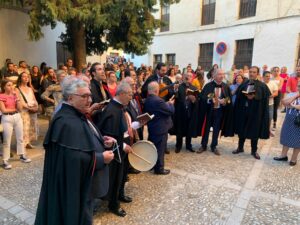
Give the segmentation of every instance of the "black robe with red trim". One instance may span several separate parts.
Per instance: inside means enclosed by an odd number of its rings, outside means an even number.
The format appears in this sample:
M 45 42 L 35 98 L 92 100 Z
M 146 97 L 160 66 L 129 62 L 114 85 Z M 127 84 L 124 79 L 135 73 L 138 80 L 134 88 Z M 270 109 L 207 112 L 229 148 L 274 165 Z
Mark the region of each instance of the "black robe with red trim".
M 210 124 L 210 120 L 212 117 L 212 107 L 214 107 L 214 103 L 210 103 L 208 102 L 212 100 L 209 100 L 208 95 L 215 92 L 216 82 L 212 81 L 205 85 L 200 95 L 199 108 L 199 118 L 198 131 L 199 135 L 203 136 L 204 127 Z M 230 89 L 228 85 L 223 82 L 221 84 L 221 98 L 229 98 L 229 102 L 224 106 L 220 106 L 223 108 L 223 113 L 221 125 L 221 135 L 226 137 L 230 136 L 234 136 L 233 127 L 233 112 L 232 97 Z

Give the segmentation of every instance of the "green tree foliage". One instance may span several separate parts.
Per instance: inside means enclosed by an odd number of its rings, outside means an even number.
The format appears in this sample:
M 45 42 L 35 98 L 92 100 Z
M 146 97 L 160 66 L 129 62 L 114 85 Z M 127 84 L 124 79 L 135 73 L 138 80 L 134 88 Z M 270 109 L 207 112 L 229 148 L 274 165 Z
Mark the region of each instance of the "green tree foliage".
M 39 40 L 43 35 L 41 27 L 50 24 L 53 29 L 58 21 L 65 23 L 67 28 L 66 33 L 62 34 L 62 39 L 65 45 L 73 52 L 75 45 L 74 46 L 73 33 L 77 31 L 72 29 L 71 22 L 75 20 L 79 21 L 85 28 L 86 54 L 101 53 L 107 49 L 108 45 L 117 49 L 122 49 L 126 52 L 131 52 L 140 55 L 146 53 L 148 47 L 151 43 L 156 28 L 160 27 L 160 21 L 154 18 L 152 14 L 155 10 L 154 7 L 157 3 L 157 0 L 68 0 L 33 0 L 30 15 L 31 20 L 28 29 L 29 37 L 33 40 Z M 160 4 L 172 4 L 180 0 L 163 0 Z

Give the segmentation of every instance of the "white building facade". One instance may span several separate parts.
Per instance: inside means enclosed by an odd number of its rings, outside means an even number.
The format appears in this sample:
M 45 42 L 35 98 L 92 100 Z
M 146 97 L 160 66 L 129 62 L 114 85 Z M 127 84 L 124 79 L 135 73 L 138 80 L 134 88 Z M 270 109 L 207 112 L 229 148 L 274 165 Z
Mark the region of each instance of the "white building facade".
M 299 45 L 300 41 L 300 0 L 181 0 L 180 3 L 164 7 L 155 14 L 155 18 L 160 18 L 168 22 L 168 25 L 158 30 L 150 47 L 147 54 L 143 56 L 135 56 L 130 59 L 137 67 L 142 63 L 155 66 L 158 61 L 179 65 L 180 69 L 191 63 L 193 68 L 200 65 L 207 70 L 214 64 L 217 64 L 228 71 L 234 63 L 239 68 L 245 65 L 254 65 L 261 66 L 266 63 L 269 67 L 276 66 L 287 66 L 289 71 L 292 72 L 299 61 L 300 49 Z M 219 42 L 225 42 L 227 49 L 223 55 L 217 54 L 216 49 Z

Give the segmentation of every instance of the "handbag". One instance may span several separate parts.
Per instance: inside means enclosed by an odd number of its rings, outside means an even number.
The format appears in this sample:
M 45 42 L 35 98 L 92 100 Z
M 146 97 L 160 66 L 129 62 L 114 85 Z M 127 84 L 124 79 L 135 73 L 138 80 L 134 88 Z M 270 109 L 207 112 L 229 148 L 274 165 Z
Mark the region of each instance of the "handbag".
M 18 88 L 18 89 L 20 93 L 21 94 L 23 99 L 24 99 L 25 103 L 28 104 L 28 102 L 26 98 L 19 87 Z M 39 112 L 38 111 L 37 107 L 36 109 L 28 109 L 28 112 L 32 114 Z

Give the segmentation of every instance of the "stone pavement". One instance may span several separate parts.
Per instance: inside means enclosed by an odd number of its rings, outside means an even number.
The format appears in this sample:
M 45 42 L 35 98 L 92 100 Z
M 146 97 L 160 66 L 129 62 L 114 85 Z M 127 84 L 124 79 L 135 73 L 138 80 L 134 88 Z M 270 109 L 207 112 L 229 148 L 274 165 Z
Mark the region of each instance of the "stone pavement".
M 300 165 L 291 168 L 286 162 L 276 162 L 271 159 L 282 151 L 279 143 L 280 127 L 276 129 L 276 137 L 263 141 L 259 140 L 259 150 L 262 160 L 255 160 L 250 154 L 250 142 L 246 141 L 245 153 L 237 155 L 231 153 L 237 146 L 237 138 L 221 138 L 219 145 L 222 156 L 216 156 L 209 151 L 199 154 L 187 152 L 184 148 L 179 154 L 174 154 L 175 142 L 175 137 L 170 137 L 168 146 L 171 151 L 171 155 L 166 155 L 166 167 L 171 169 L 171 174 L 166 176 L 159 176 L 146 172 L 136 175 L 130 175 L 130 180 L 126 185 L 126 193 L 135 200 L 129 204 L 122 204 L 128 215 L 124 218 L 116 217 L 108 212 L 106 202 L 101 202 L 101 207 L 94 217 L 94 224 L 98 225 L 105 224 L 131 224 L 135 225 L 150 224 L 164 225 L 169 224 L 183 225 L 202 224 L 222 224 L 227 225 L 252 224 L 270 224 L 274 225 L 293 224 L 300 224 Z M 37 149 L 27 151 L 33 160 L 32 164 L 24 164 L 16 160 L 12 162 L 13 168 L 10 172 L 0 169 L 0 224 L 33 224 L 41 184 L 43 164 L 42 138 L 36 143 Z M 42 134 L 45 132 L 47 125 L 46 121 L 40 119 Z M 193 141 L 194 149 L 199 149 L 200 137 Z M 278 126 L 283 122 L 281 114 Z

